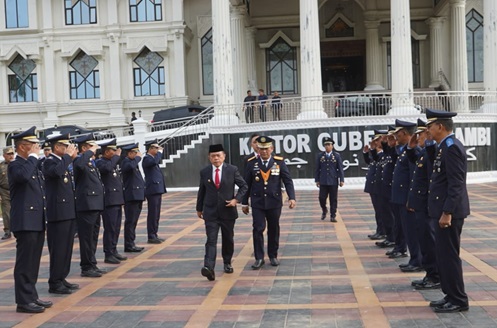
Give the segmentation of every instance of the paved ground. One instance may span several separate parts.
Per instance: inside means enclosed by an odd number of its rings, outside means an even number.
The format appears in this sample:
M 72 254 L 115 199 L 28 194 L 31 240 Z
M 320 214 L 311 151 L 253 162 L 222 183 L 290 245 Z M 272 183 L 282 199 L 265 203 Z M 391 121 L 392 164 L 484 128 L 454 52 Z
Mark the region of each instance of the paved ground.
M 145 211 L 140 219 L 138 230 L 138 243 L 146 247 L 146 251 L 117 266 L 104 265 L 101 243 L 98 252 L 99 265 L 112 271 L 99 279 L 79 277 L 79 250 L 76 244 L 70 281 L 81 285 L 81 289 L 70 296 L 56 296 L 48 294 L 48 257 L 46 248 L 42 260 L 38 290 L 41 298 L 52 300 L 55 304 L 43 314 L 30 315 L 15 313 L 12 271 L 15 255 L 15 240 L 0 242 L 0 327 L 122 327 L 378 327 L 497 327 L 497 221 L 494 216 L 497 211 L 497 183 L 470 185 L 472 214 L 464 226 L 461 254 L 463 260 L 466 288 L 470 298 L 470 311 L 463 314 L 435 314 L 428 308 L 428 301 L 441 298 L 441 291 L 416 291 L 409 285 L 412 279 L 422 277 L 422 273 L 408 274 L 399 272 L 398 266 L 403 260 L 391 260 L 365 236 L 375 228 L 369 198 L 362 191 L 344 190 L 340 191 L 338 224 L 319 220 L 320 212 L 317 206 L 317 191 L 298 191 L 298 206 L 295 210 L 284 209 L 281 221 L 280 267 L 265 266 L 260 272 L 249 269 L 252 262 L 251 217 L 242 215 L 235 227 L 235 242 L 234 273 L 230 275 L 222 273 L 222 261 L 218 258 L 216 281 L 210 282 L 200 275 L 203 258 L 205 238 L 203 222 L 195 216 L 195 192 L 173 192 L 165 196 L 159 235 L 168 239 L 161 245 L 146 245 Z

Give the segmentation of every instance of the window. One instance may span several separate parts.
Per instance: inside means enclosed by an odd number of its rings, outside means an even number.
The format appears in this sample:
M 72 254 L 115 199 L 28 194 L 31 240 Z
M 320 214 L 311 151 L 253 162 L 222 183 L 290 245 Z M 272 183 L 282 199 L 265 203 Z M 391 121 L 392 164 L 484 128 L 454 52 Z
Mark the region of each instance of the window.
M 202 69 L 202 77 L 203 95 L 214 95 L 213 70 L 213 53 L 212 32 L 212 28 L 201 38 L 201 47 Z
M 99 70 L 94 69 L 98 66 L 98 62 L 94 57 L 87 55 L 84 51 L 80 51 L 78 54 L 70 64 L 70 66 L 75 70 L 69 72 L 70 86 L 70 99 L 89 99 L 100 98 Z
M 38 100 L 37 79 L 37 73 L 32 73 L 36 67 L 36 65 L 34 61 L 30 59 L 25 59 L 20 55 L 17 56 L 8 67 L 14 74 L 8 74 L 9 94 L 9 100 L 11 103 L 20 102 L 35 102 Z
M 473 9 L 466 16 L 466 33 L 467 49 L 468 71 L 468 82 L 483 82 L 483 51 L 484 53 L 483 44 L 484 33 L 483 26 L 483 17 L 478 12 Z
M 153 52 L 146 48 L 144 48 L 140 54 L 136 57 L 134 61 L 139 67 L 134 69 L 134 92 L 135 96 L 148 96 L 165 95 L 165 84 L 164 67 L 158 65 L 163 61 L 163 57 L 157 53 Z
M 96 4 L 96 0 L 65 0 L 65 15 L 66 25 L 97 24 Z
M 418 40 L 411 38 L 412 63 L 413 83 L 413 88 L 421 88 L 420 57 L 420 45 Z M 392 63 L 391 46 L 391 42 L 387 42 L 387 72 L 388 88 L 391 89 L 392 87 Z
M 162 19 L 162 0 L 130 0 L 130 21 L 133 22 L 159 21 L 163 20 Z
M 6 24 L 6 28 L 25 28 L 29 27 L 28 8 L 28 0 L 5 0 L 5 10 Z
M 297 75 L 297 62 L 296 49 L 287 44 L 281 37 L 270 47 L 266 51 L 267 62 L 266 66 L 267 86 L 268 94 L 277 91 L 281 94 L 293 94 L 297 93 L 297 84 L 298 80 Z

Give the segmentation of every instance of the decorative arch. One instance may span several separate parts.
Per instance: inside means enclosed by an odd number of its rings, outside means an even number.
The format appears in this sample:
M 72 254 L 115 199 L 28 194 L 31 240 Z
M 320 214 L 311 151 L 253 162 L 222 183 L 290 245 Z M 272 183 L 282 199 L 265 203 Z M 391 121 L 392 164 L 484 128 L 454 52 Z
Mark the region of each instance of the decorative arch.
M 259 46 L 260 48 L 265 49 L 269 48 L 280 38 L 282 38 L 286 43 L 292 47 L 298 47 L 300 46 L 300 42 L 296 42 L 290 39 L 285 33 L 280 30 L 276 33 L 273 36 L 268 42 L 264 43 L 260 43 Z
M 327 38 L 354 37 L 355 35 L 355 23 L 349 20 L 343 13 L 339 12 L 329 21 L 324 26 L 325 30 L 325 34 Z
M 365 10 L 366 8 L 365 2 L 369 0 L 354 0 L 357 4 L 362 10 Z M 318 6 L 320 10 L 329 0 L 319 0 Z

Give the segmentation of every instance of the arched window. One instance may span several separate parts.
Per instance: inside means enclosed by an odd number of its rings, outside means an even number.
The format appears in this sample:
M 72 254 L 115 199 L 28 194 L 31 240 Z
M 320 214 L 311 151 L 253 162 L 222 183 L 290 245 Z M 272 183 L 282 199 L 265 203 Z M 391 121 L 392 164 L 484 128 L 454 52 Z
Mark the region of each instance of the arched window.
M 202 69 L 202 77 L 203 95 L 214 95 L 213 88 L 213 54 L 212 31 L 212 27 L 201 39 L 201 47 Z
M 294 94 L 298 92 L 297 61 L 296 49 L 288 44 L 284 39 L 280 37 L 276 41 L 271 47 L 266 50 L 266 64 L 267 86 L 268 94 L 277 91 L 282 94 Z
M 468 71 L 468 82 L 483 82 L 483 40 L 484 36 L 483 23 L 483 16 L 473 9 L 466 16 L 466 33 L 467 49 Z
M 136 97 L 143 96 L 150 96 L 165 95 L 165 81 L 164 66 L 159 66 L 163 61 L 163 57 L 156 52 L 152 52 L 148 48 L 144 48 L 138 56 L 133 60 L 138 67 L 134 69 L 134 92 Z
M 84 51 L 80 51 L 73 61 L 71 61 L 70 65 L 74 70 L 69 71 L 70 83 L 70 99 L 91 99 L 100 98 L 99 70 L 97 69 L 98 62 L 94 57 L 87 55 Z
M 65 0 L 65 15 L 66 25 L 74 25 L 93 24 L 97 24 L 97 13 L 96 0 L 80 0 L 76 1 L 72 0 Z
M 130 17 L 130 21 L 133 22 L 162 21 L 162 0 L 130 0 L 129 3 Z
M 20 102 L 35 102 L 38 100 L 37 87 L 37 74 L 33 72 L 37 66 L 33 60 L 24 58 L 20 55 L 16 55 L 18 56 L 12 61 L 8 67 L 13 74 L 8 74 L 9 94 L 9 100 L 11 103 Z

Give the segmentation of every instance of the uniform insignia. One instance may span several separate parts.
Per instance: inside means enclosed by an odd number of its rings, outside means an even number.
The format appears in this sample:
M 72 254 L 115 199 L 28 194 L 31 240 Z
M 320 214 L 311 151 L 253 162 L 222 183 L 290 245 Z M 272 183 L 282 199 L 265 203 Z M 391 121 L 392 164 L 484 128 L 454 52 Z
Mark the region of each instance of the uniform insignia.
M 261 137 L 260 141 L 263 143 L 267 142 L 266 141 L 266 138 L 265 137 Z
M 449 148 L 450 147 L 454 144 L 454 140 L 451 138 L 447 138 L 446 140 L 446 144 Z
M 248 162 L 253 160 L 257 158 L 258 157 L 254 156 L 250 158 L 246 161 Z
M 257 176 L 255 178 L 256 183 L 257 182 L 261 179 Z
M 279 156 L 274 156 L 272 157 L 276 160 L 281 160 L 279 161 L 283 160 L 283 157 Z

